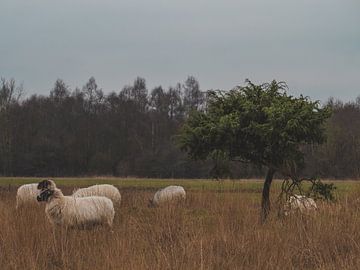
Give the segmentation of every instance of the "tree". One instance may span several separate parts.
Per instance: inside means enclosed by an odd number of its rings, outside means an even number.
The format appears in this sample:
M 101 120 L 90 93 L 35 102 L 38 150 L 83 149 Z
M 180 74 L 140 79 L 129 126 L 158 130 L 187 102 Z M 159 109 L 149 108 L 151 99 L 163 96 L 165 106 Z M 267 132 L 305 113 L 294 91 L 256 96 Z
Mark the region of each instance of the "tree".
M 186 112 L 186 113 L 190 113 L 193 110 L 199 110 L 203 104 L 204 100 L 204 96 L 203 92 L 201 92 L 199 84 L 195 77 L 189 75 L 183 86 L 184 90 L 184 105 Z
M 168 115 L 169 107 L 169 98 L 167 94 L 164 91 L 161 86 L 154 88 L 151 92 L 150 96 L 150 100 L 149 102 L 152 110 L 154 110 L 159 113 L 162 114 Z
M 134 82 L 132 90 L 132 96 L 140 111 L 144 112 L 146 108 L 147 103 L 147 99 L 148 91 L 146 87 L 146 82 L 144 78 L 138 77 L 137 77 Z
M 192 159 L 205 159 L 212 156 L 214 152 L 221 151 L 231 160 L 247 162 L 266 167 L 267 172 L 263 187 L 261 209 L 261 219 L 264 223 L 270 210 L 270 202 L 269 193 L 274 174 L 278 172 L 290 176 L 298 167 L 303 165 L 304 155 L 300 147 L 305 144 L 320 143 L 324 142 L 324 122 L 331 115 L 328 107 L 321 108 L 319 102 L 311 102 L 308 97 L 301 96 L 297 98 L 286 94 L 287 87 L 285 83 L 273 81 L 268 84 L 256 85 L 248 80 L 245 87 L 237 87 L 228 92 L 220 91 L 208 91 L 208 106 L 205 112 L 193 111 L 183 126 L 179 138 L 180 149 L 186 150 Z
M 135 105 L 137 110 L 141 112 L 145 112 L 147 108 L 148 102 L 148 91 L 146 87 L 146 82 L 144 78 L 138 77 L 134 80 L 134 81 L 133 85 L 127 85 L 121 90 L 120 95 L 121 98 L 126 101 L 130 101 Z
M 21 85 L 17 87 L 14 79 L 6 80 L 5 78 L 1 78 L 0 83 L 0 165 L 4 174 L 9 174 L 13 165 L 13 154 L 14 140 L 13 131 L 17 125 L 17 121 L 13 121 L 14 117 L 13 118 L 12 111 L 16 104 L 17 105 L 20 100 L 23 93 L 23 86 Z
M 167 94 L 168 95 L 169 103 L 169 115 L 171 120 L 173 120 L 175 118 L 183 120 L 182 119 L 184 110 L 181 97 L 181 84 L 179 83 L 174 87 L 169 87 L 169 90 Z
M 95 113 L 96 115 L 96 109 L 103 100 L 104 96 L 102 89 L 99 89 L 95 79 L 94 77 L 90 77 L 90 78 L 87 83 L 83 86 L 82 90 L 84 94 L 84 96 L 86 100 L 86 111 L 89 113 Z
M 58 103 L 62 101 L 66 98 L 70 96 L 70 92 L 68 87 L 63 80 L 59 79 L 57 79 L 54 85 L 54 87 L 51 91 L 50 94 L 50 98 L 54 99 Z

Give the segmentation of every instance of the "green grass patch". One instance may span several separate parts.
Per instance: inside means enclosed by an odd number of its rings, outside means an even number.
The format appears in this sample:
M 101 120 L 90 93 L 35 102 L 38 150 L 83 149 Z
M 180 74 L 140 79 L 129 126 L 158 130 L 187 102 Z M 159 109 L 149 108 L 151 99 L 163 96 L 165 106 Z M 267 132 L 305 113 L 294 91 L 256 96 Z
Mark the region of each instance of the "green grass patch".
M 98 184 L 112 184 L 122 188 L 149 189 L 156 189 L 171 185 L 180 185 L 189 190 L 205 190 L 230 191 L 228 190 L 236 191 L 247 190 L 256 192 L 262 189 L 262 180 L 230 180 L 218 181 L 203 179 L 199 179 L 195 180 L 191 179 L 154 179 L 132 178 L 117 178 L 97 177 L 95 178 L 51 178 L 60 186 L 83 187 Z M 18 186 L 29 183 L 36 183 L 46 178 L 20 178 L 4 177 L 0 179 L 0 186 Z
M 128 178 L 102 177 L 81 177 L 77 178 L 52 178 L 59 186 L 78 187 L 83 187 L 98 184 L 104 184 L 106 183 L 115 185 L 121 188 L 148 189 L 158 189 L 170 185 L 180 185 L 189 190 L 211 190 L 220 192 L 224 191 L 241 192 L 260 193 L 262 190 L 263 180 L 259 179 L 239 180 L 229 180 L 217 181 L 206 179 L 160 179 Z M 36 178 L 32 177 L 28 178 L 18 177 L 2 177 L 0 180 L 0 186 L 4 187 L 9 186 L 11 187 L 18 186 L 29 183 L 36 183 L 46 178 Z M 360 189 L 360 182 L 354 181 L 328 181 L 327 182 L 335 183 L 338 193 L 346 193 Z M 281 180 L 274 180 L 272 187 L 274 191 L 281 188 Z

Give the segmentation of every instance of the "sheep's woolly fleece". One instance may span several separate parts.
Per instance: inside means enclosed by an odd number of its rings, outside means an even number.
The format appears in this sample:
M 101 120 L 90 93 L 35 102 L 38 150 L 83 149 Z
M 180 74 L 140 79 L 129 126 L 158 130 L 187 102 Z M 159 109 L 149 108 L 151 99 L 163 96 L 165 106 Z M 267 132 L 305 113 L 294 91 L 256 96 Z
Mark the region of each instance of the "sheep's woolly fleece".
M 37 183 L 34 183 L 30 184 L 26 184 L 19 187 L 17 191 L 16 200 L 16 207 L 17 209 L 26 205 L 33 205 L 38 203 L 36 198 L 40 193 L 40 192 L 37 188 L 38 184 Z
M 185 200 L 186 196 L 186 192 L 182 186 L 168 186 L 156 192 L 152 200 L 152 204 L 155 206 L 158 206 L 163 203 L 175 200 Z
M 78 189 L 74 191 L 72 196 L 77 197 L 75 198 L 94 196 L 103 196 L 108 198 L 111 199 L 114 205 L 120 205 L 121 201 L 121 196 L 120 192 L 115 186 L 107 184 L 102 184 L 100 185 L 95 185 L 85 188 Z
M 41 193 L 46 192 L 50 195 L 46 199 L 46 204 L 45 211 L 48 218 L 53 225 L 58 225 L 64 227 L 89 228 L 97 224 L 105 225 L 112 228 L 112 226 L 115 213 L 112 201 L 105 197 L 96 196 L 81 198 L 76 198 L 72 196 L 64 196 L 61 190 L 56 187 L 55 182 L 48 189 L 44 189 Z
M 290 213 L 290 212 L 294 212 L 298 211 L 301 213 L 305 213 L 309 211 L 317 210 L 317 205 L 315 201 L 311 198 L 301 195 L 294 195 L 290 197 L 286 207 L 285 212 L 286 215 Z

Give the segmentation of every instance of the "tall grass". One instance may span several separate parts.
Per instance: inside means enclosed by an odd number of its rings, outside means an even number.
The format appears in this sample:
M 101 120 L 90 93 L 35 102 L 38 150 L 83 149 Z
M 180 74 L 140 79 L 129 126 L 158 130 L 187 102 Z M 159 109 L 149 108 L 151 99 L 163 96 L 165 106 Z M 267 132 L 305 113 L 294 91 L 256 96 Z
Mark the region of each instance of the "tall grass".
M 320 205 L 320 209 L 316 214 L 308 216 L 295 215 L 283 220 L 278 219 L 274 213 L 265 225 L 259 225 L 259 194 L 240 192 L 190 191 L 184 204 L 166 206 L 159 208 L 146 208 L 147 200 L 153 192 L 142 190 L 124 190 L 122 194 L 123 198 L 121 207 L 116 210 L 113 233 L 103 228 L 92 230 L 53 230 L 45 216 L 43 206 L 36 207 L 15 211 L 15 190 L 0 190 L 0 269 L 161 269 L 360 269 L 360 202 L 357 198 L 360 192 L 344 195 L 336 205 Z M 69 193 L 72 188 L 64 188 L 65 193 Z

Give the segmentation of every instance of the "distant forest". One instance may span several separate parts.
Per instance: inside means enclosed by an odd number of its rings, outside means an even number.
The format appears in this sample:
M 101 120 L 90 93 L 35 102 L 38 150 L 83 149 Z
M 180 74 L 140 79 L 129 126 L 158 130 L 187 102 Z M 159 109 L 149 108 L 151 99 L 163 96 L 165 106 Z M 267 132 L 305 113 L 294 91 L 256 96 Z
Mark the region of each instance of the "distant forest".
M 70 89 L 63 80 L 57 79 L 48 96 L 36 95 L 24 98 L 24 88 L 13 80 L 2 79 L 0 83 L 0 175 L 7 176 L 72 176 L 103 175 L 172 178 L 207 178 L 215 176 L 239 178 L 264 176 L 262 169 L 249 164 L 235 163 L 224 160 L 192 161 L 176 146 L 176 136 L 183 123 L 192 110 L 206 110 L 206 91 L 201 91 L 198 80 L 190 75 L 185 81 L 167 89 L 160 86 L 147 90 L 145 79 L 137 77 L 132 85 L 126 85 L 121 91 L 104 94 L 92 76 L 82 88 Z M 327 124 L 327 142 L 320 146 L 304 147 L 307 165 L 301 174 L 330 178 L 360 178 L 360 97 L 355 101 L 346 103 L 330 98 L 325 105 L 332 106 L 333 113 Z

